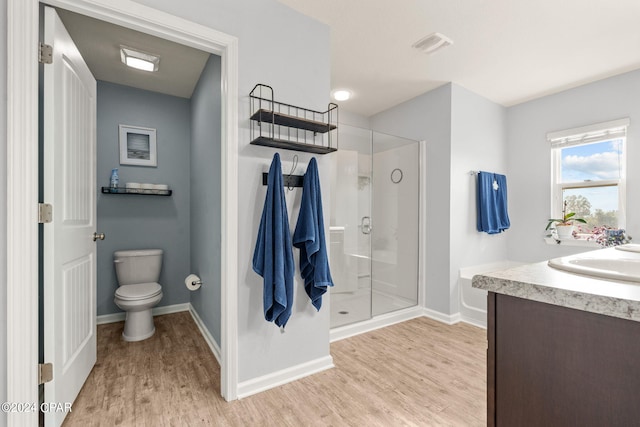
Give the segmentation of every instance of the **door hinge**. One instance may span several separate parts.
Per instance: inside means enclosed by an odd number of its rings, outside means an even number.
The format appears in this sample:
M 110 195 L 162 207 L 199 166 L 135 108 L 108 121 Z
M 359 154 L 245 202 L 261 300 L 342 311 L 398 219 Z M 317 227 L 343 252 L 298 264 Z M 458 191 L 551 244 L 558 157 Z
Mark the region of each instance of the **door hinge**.
M 43 384 L 52 381 L 53 377 L 53 367 L 52 363 L 44 363 L 38 365 L 38 385 Z
M 45 64 L 51 64 L 52 62 L 52 57 L 53 49 L 51 45 L 43 44 L 45 43 L 40 43 L 39 46 L 39 62 Z
M 51 204 L 43 203 L 39 203 L 38 206 L 38 222 L 43 224 L 52 222 L 52 211 L 53 209 Z

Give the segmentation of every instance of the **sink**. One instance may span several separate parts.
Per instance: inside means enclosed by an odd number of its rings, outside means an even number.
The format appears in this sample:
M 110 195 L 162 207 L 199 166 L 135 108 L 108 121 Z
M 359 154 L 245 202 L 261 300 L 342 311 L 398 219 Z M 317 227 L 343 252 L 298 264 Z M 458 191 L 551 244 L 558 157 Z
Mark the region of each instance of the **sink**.
M 601 278 L 627 281 L 640 282 L 640 245 L 630 245 L 638 247 L 634 249 L 629 248 L 620 250 L 628 252 L 623 254 L 612 249 L 608 250 L 603 250 L 553 259 L 548 261 L 548 265 L 554 268 L 573 273 Z
M 627 244 L 623 245 L 615 246 L 615 249 L 623 251 L 640 253 L 640 244 Z

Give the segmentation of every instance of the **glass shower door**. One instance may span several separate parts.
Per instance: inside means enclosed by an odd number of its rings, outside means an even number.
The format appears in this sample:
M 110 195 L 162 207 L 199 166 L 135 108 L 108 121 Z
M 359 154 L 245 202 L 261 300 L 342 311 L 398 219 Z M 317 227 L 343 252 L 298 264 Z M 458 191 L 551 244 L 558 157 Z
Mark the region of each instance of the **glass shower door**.
M 417 141 L 405 139 L 400 137 L 373 132 L 373 145 L 372 163 L 375 174 L 372 187 L 372 210 L 375 221 L 371 236 L 371 274 L 372 314 L 374 316 L 417 305 L 418 299 L 419 202 L 419 145 Z
M 371 131 L 340 124 L 339 131 L 340 149 L 332 154 L 331 195 L 330 236 L 330 264 L 334 287 L 330 289 L 331 305 L 331 328 L 370 319 L 372 315 L 371 308 L 371 238 L 373 230 L 371 217 L 372 159 Z

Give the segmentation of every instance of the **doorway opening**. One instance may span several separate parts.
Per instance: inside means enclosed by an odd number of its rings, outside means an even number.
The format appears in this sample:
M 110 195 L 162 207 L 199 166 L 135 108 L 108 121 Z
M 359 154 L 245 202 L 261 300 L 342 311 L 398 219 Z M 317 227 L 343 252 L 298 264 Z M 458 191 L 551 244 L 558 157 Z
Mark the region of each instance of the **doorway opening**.
M 7 31 L 9 41 L 7 71 L 9 81 L 7 99 L 8 122 L 7 155 L 8 164 L 17 166 L 8 168 L 7 221 L 9 232 L 7 243 L 7 306 L 7 343 L 11 351 L 7 356 L 7 398 L 13 401 L 39 401 L 35 366 L 38 361 L 38 308 L 36 302 L 38 293 L 38 226 L 33 221 L 38 194 L 38 140 L 37 136 L 38 122 L 36 113 L 38 105 L 37 87 L 33 83 L 37 78 L 38 65 L 34 53 L 37 47 L 39 1 L 9 1 L 7 19 L 10 24 Z M 237 107 L 237 42 L 235 38 L 200 25 L 189 22 L 128 0 L 113 1 L 51 0 L 47 4 L 64 7 L 76 12 L 137 29 L 222 56 L 222 99 L 221 194 L 222 204 L 221 227 L 222 242 L 221 283 L 221 321 L 222 395 L 228 400 L 235 399 L 237 382 L 235 320 L 227 314 L 227 307 L 236 307 L 235 293 L 226 291 L 225 283 L 236 283 L 236 243 L 234 238 L 237 228 Z M 27 416 L 34 423 L 37 413 Z M 9 414 L 9 422 L 16 417 Z M 26 422 L 22 413 L 20 419 Z
M 53 62 L 41 67 L 43 95 L 41 104 L 42 116 L 41 185 L 44 189 L 42 202 L 54 203 L 59 213 L 52 224 L 40 227 L 43 232 L 40 328 L 40 363 L 52 362 L 55 381 L 44 385 L 44 401 L 74 401 L 96 360 L 96 313 L 99 324 L 125 320 L 122 304 L 114 300 L 114 291 L 120 292 L 113 254 L 129 250 L 160 249 L 163 261 L 159 278 L 147 279 L 160 283 L 163 295 L 153 299 L 155 315 L 190 310 L 220 364 L 220 285 L 219 238 L 220 220 L 221 72 L 220 57 L 192 48 L 62 9 L 43 7 L 44 43 L 53 46 Z M 153 132 L 154 165 L 133 164 L 122 156 L 121 126 Z M 146 52 L 153 52 L 163 60 L 156 72 L 135 70 L 120 62 L 117 53 L 124 46 Z M 200 275 L 209 285 L 195 293 L 180 285 L 192 270 Z M 90 228 L 102 238 L 89 243 L 81 235 L 75 244 L 69 240 L 79 227 Z M 116 193 L 96 190 L 109 188 L 108 173 L 119 168 L 121 181 Z M 143 191 L 151 182 L 171 188 L 171 197 L 159 197 L 161 192 Z M 76 248 L 86 244 L 91 252 L 84 256 L 62 242 L 68 242 Z M 126 312 L 127 329 L 135 331 L 134 317 Z M 138 183 L 135 195 L 125 189 L 133 182 Z M 44 414 L 58 420 L 63 414 Z M 130 263 L 143 258 L 130 258 Z

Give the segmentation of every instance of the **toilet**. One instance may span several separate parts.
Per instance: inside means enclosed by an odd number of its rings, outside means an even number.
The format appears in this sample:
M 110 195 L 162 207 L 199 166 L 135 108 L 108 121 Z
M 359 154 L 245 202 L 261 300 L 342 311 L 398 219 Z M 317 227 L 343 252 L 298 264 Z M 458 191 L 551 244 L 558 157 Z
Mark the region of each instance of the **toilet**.
M 146 250 L 126 250 L 114 252 L 114 261 L 118 283 L 118 287 L 115 293 L 114 302 L 118 307 L 126 312 L 126 317 L 124 329 L 122 336 L 125 341 L 139 341 L 151 337 L 155 332 L 155 328 L 152 313 L 152 308 L 159 303 L 163 296 L 162 287 L 158 282 L 161 270 L 163 251 L 159 249 L 148 249 Z

